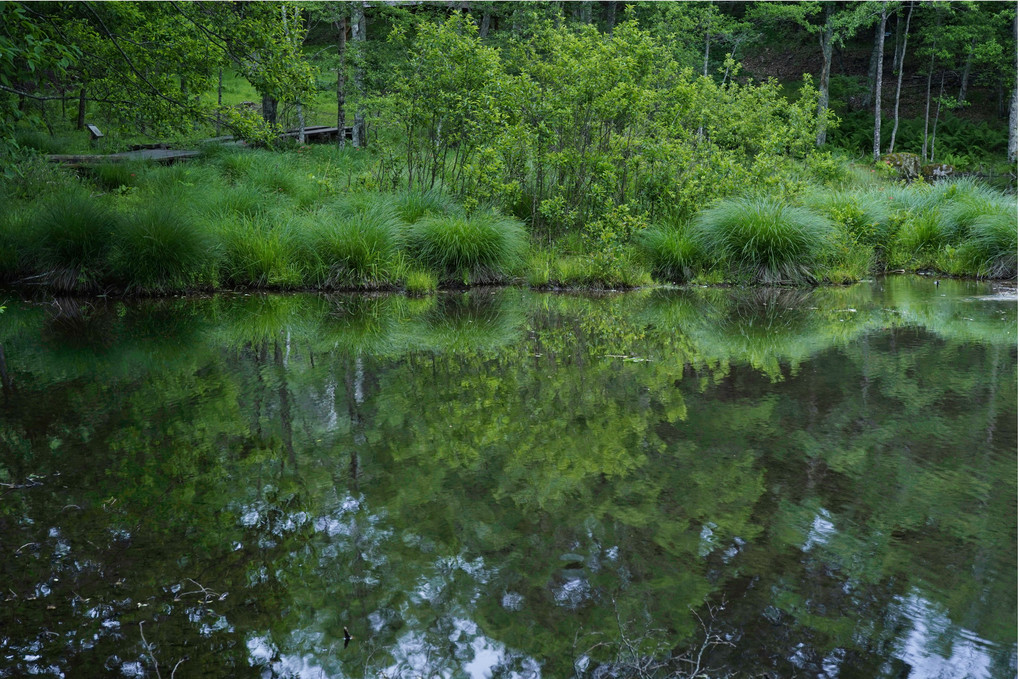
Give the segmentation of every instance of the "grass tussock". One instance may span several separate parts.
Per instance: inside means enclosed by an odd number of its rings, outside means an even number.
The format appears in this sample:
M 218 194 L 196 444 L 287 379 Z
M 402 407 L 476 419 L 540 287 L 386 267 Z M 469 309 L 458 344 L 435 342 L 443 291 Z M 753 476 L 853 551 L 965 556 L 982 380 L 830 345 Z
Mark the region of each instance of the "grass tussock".
M 426 217 L 441 217 L 464 214 L 462 208 L 449 196 L 439 191 L 432 189 L 427 190 L 418 189 L 401 191 L 393 197 L 393 206 L 397 215 L 404 223 L 409 225 L 414 224 Z
M 173 203 L 157 202 L 146 206 L 123 219 L 111 257 L 111 275 L 125 290 L 164 293 L 204 285 L 214 285 L 215 253 L 211 239 L 205 228 L 179 206 Z
M 271 288 L 291 288 L 300 286 L 302 278 L 297 262 L 297 239 L 292 236 L 287 224 L 281 224 L 263 216 L 252 218 L 240 216 L 225 221 L 221 224 L 218 235 L 223 252 L 220 267 L 220 276 L 223 281 L 236 287 Z
M 650 263 L 653 275 L 658 279 L 678 283 L 690 281 L 696 275 L 701 257 L 697 244 L 690 236 L 686 228 L 650 227 L 639 234 L 637 242 Z
M 327 211 L 316 215 L 316 223 L 308 240 L 313 262 L 312 278 L 316 284 L 326 287 L 359 287 L 387 280 L 392 272 L 400 244 L 400 225 L 386 205 L 378 209 L 338 216 Z
M 737 278 L 763 284 L 812 282 L 818 279 L 815 272 L 833 236 L 833 227 L 830 220 L 806 208 L 792 207 L 772 198 L 740 198 L 723 202 L 697 216 L 692 225 L 692 236 L 696 244 L 711 257 L 720 257 Z
M 459 279 L 465 284 L 472 282 L 493 282 L 507 278 L 520 263 L 527 248 L 527 237 L 523 225 L 517 220 L 492 213 L 475 213 L 470 216 L 427 217 L 409 228 L 407 246 L 411 257 L 420 264 L 437 272 L 445 279 Z
M 109 254 L 116 236 L 120 231 L 120 216 L 100 197 L 90 195 L 80 188 L 53 195 L 43 203 L 32 226 L 34 244 L 27 253 L 37 261 L 40 272 L 55 289 L 68 291 L 93 289 L 102 283 L 107 273 Z

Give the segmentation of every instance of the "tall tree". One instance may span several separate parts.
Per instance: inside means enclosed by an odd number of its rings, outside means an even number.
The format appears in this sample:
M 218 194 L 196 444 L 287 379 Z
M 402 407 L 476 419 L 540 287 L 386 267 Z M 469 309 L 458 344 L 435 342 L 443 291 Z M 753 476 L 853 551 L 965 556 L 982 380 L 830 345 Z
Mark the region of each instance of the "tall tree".
M 360 148 L 366 146 L 365 112 L 364 105 L 365 89 L 364 85 L 365 71 L 364 64 L 365 58 L 366 22 L 363 4 L 359 2 L 352 3 L 351 24 L 352 39 L 355 43 L 354 58 L 355 63 L 354 72 L 354 84 L 358 99 L 355 111 L 352 138 L 353 147 Z
M 887 3 L 883 1 L 879 24 L 877 52 L 875 84 L 874 119 L 873 150 L 873 160 L 877 162 L 880 156 L 882 87 L 884 44 L 885 31 L 887 20 Z
M 888 153 L 893 153 L 895 148 L 895 143 L 899 122 L 899 116 L 900 96 L 902 88 L 903 74 L 903 68 L 909 35 L 909 30 L 910 20 L 912 15 L 914 3 L 910 2 L 908 9 L 905 28 L 903 30 L 900 47 L 900 53 L 896 62 L 898 64 L 897 75 L 897 84 L 894 105 L 894 121 L 889 145 L 888 149 Z

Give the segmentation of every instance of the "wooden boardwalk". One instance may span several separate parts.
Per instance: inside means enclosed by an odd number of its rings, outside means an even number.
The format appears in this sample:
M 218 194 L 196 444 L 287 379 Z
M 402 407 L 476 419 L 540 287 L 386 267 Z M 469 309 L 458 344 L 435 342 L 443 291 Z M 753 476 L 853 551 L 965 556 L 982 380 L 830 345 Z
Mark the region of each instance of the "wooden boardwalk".
M 164 164 L 170 164 L 191 159 L 200 156 L 201 152 L 197 150 L 177 150 L 168 148 L 166 143 L 138 144 L 129 151 L 111 154 L 56 154 L 46 156 L 49 161 L 75 166 L 136 161 L 146 161 Z M 304 129 L 306 143 L 320 143 L 337 140 L 339 127 L 319 126 L 311 126 Z M 228 135 L 202 140 L 199 144 L 218 143 L 222 144 L 231 143 L 244 144 Z M 301 132 L 297 129 L 291 129 L 281 134 L 278 138 L 282 140 L 299 138 Z M 351 139 L 353 127 L 344 127 L 345 138 Z

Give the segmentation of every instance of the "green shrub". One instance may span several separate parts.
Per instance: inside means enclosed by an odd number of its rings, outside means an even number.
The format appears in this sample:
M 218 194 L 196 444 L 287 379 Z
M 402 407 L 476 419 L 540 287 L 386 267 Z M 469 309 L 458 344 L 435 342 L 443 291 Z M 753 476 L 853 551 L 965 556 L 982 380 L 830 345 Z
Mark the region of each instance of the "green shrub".
M 689 236 L 685 229 L 651 227 L 638 234 L 637 243 L 651 263 L 653 274 L 658 278 L 675 282 L 689 281 L 695 274 L 700 257 L 697 245 Z
M 461 216 L 428 217 L 413 225 L 408 234 L 408 250 L 415 260 L 439 273 L 442 277 L 458 277 L 466 284 L 473 280 L 477 282 L 489 282 L 505 278 L 520 263 L 527 246 L 527 237 L 522 224 L 516 220 L 493 213 L 476 212 L 469 217 Z
M 58 289 L 73 290 L 94 288 L 103 280 L 107 272 L 108 257 L 115 234 L 119 232 L 120 217 L 98 197 L 93 197 L 78 187 L 50 197 L 43 203 L 33 223 L 34 243 L 30 256 L 36 257 L 42 271 L 48 273 L 49 284 Z
M 817 280 L 813 270 L 831 242 L 833 227 L 829 220 L 807 209 L 788 206 L 772 198 L 739 198 L 725 201 L 699 214 L 693 223 L 692 238 L 708 258 L 721 258 L 736 275 L 757 283 L 802 282 Z
M 229 284 L 244 287 L 295 287 L 301 283 L 301 276 L 296 262 L 297 242 L 286 225 L 278 224 L 263 216 L 252 218 L 242 216 L 220 222 L 219 237 L 223 253 L 220 268 L 222 280 Z
M 175 203 L 162 201 L 148 205 L 123 220 L 111 260 L 113 278 L 130 290 L 159 293 L 182 289 L 202 283 L 211 284 L 215 260 L 211 239 L 203 229 Z
M 320 212 L 315 229 L 307 238 L 315 264 L 313 279 L 319 284 L 329 287 L 364 284 L 383 280 L 390 271 L 400 243 L 400 227 L 390 210 L 383 206 L 377 209 L 334 218 L 327 212 Z

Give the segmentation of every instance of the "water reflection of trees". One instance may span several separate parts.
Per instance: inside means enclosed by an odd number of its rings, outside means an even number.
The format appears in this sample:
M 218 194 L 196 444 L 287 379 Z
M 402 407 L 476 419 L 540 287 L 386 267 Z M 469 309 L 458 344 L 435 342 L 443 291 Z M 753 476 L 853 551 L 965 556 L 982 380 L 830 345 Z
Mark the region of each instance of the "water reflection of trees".
M 188 672 L 232 675 L 321 670 L 335 676 L 455 674 L 482 656 L 502 674 L 540 666 L 549 677 L 611 666 L 626 675 L 624 660 L 677 656 L 698 638 L 703 601 L 727 601 L 717 620 L 734 642 L 709 654 L 717 666 L 770 667 L 781 673 L 839 666 L 862 675 L 882 676 L 920 597 L 958 626 L 998 644 L 992 663 L 1015 657 L 1015 512 L 1016 352 L 1001 330 L 1016 320 L 994 308 L 960 317 L 916 287 L 885 287 L 743 295 L 717 290 L 579 299 L 506 292 L 412 301 L 397 297 L 245 297 L 216 299 L 203 310 L 182 303 L 88 309 L 89 343 L 46 309 L 9 309 L 1 335 L 12 388 L 4 388 L 0 480 L 11 485 L 39 474 L 39 487 L 5 491 L 0 523 L 5 555 L 0 576 L 13 585 L 0 617 L 9 674 L 29 667 L 152 666 L 137 630 L 140 622 L 164 672 L 185 655 Z M 196 594 L 191 579 L 218 595 Z M 344 650 L 343 626 L 357 638 Z

